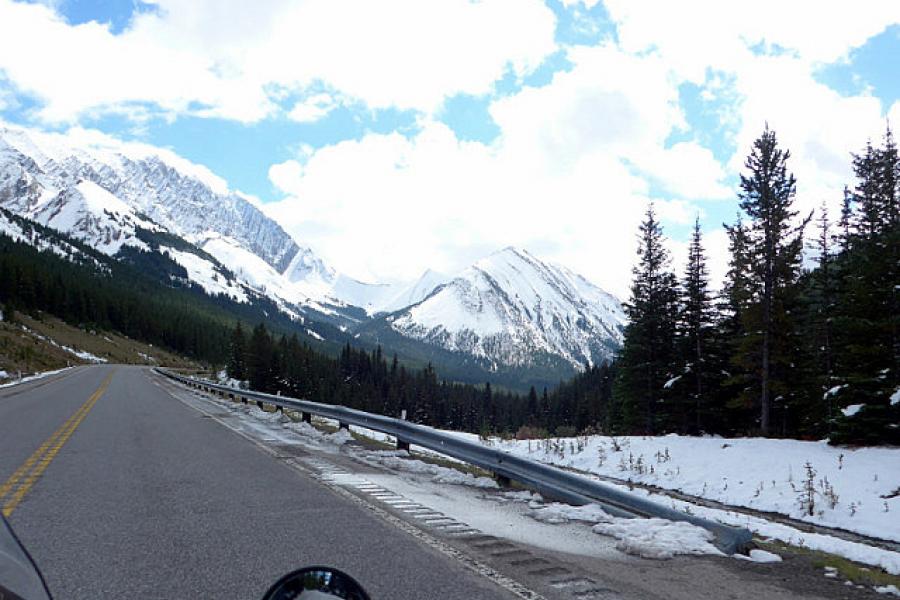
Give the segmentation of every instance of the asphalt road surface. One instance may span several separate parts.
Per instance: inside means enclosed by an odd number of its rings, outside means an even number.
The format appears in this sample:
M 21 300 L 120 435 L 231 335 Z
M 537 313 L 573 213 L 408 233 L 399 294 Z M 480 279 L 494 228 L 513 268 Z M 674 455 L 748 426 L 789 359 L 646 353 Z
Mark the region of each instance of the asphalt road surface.
M 332 565 L 353 574 L 375 598 L 446 599 L 511 598 L 509 592 L 384 522 L 259 450 L 255 446 L 181 403 L 150 382 L 148 370 L 132 367 L 89 367 L 22 389 L 0 390 L 0 482 L 7 482 L 44 445 L 44 453 L 1 499 L 11 523 L 40 566 L 56 599 L 140 598 L 261 598 L 268 586 L 289 570 L 312 564 Z M 34 474 L 38 476 L 10 511 L 10 502 Z

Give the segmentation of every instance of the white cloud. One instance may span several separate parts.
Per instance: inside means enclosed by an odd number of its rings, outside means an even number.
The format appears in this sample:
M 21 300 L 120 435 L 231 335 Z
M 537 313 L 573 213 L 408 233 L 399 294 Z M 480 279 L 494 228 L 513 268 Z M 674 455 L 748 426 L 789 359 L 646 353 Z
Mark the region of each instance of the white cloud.
M 288 114 L 288 118 L 295 121 L 308 123 L 317 121 L 325 116 L 338 105 L 330 94 L 324 93 L 319 93 L 297 102 Z
M 835 215 L 841 201 L 843 185 L 852 182 L 850 153 L 860 151 L 868 138 L 880 139 L 885 127 L 884 108 L 878 98 L 866 95 L 844 96 L 814 80 L 809 70 L 801 61 L 788 57 L 758 57 L 744 66 L 735 81 L 735 87 L 742 100 L 736 107 L 741 124 L 736 137 L 737 152 L 730 161 L 730 168 L 735 171 L 743 171 L 743 161 L 754 140 L 762 131 L 766 123 L 778 134 L 780 144 L 793 154 L 788 166 L 798 178 L 797 206 L 804 214 L 815 209 L 825 200 Z
M 849 153 L 883 132 L 885 114 L 900 123 L 900 102 L 889 109 L 868 93 L 845 97 L 815 80 L 812 73 L 821 64 L 844 59 L 850 51 L 900 18 L 900 3 L 883 1 L 794 3 L 769 0 L 741 6 L 714 0 L 688 2 L 608 0 L 604 3 L 617 27 L 616 42 L 566 48 L 572 69 L 556 73 L 549 84 L 493 101 L 489 110 L 501 133 L 491 145 L 463 141 L 431 118 L 446 98 L 461 93 L 488 95 L 505 72 L 526 75 L 557 49 L 554 14 L 540 0 L 469 0 L 362 2 L 327 0 L 241 2 L 158 0 L 158 11 L 142 14 L 119 36 L 95 22 L 72 27 L 48 7 L 0 0 L 0 77 L 44 101 L 38 116 L 49 121 L 73 121 L 86 114 L 110 109 L 139 118 L 147 112 L 212 115 L 250 122 L 283 110 L 294 121 L 317 122 L 342 103 L 421 110 L 421 130 L 412 136 L 373 133 L 318 149 L 302 146 L 294 159 L 272 166 L 268 176 L 286 198 L 265 207 L 302 240 L 311 244 L 339 269 L 369 279 L 412 278 L 427 267 L 449 272 L 501 246 L 515 243 L 576 269 L 616 293 L 626 296 L 637 228 L 649 197 L 657 198 L 660 215 L 670 224 L 687 224 L 712 201 L 734 198 L 733 182 L 753 141 L 767 120 L 793 154 L 791 166 L 799 178 L 799 206 L 806 211 L 825 199 L 835 206 L 849 177 Z M 721 109 L 718 131 L 691 132 L 679 101 L 678 86 L 687 80 L 701 85 L 700 96 Z M 711 223 L 708 238 L 714 278 L 724 273 L 726 241 L 718 223 Z M 724 164 L 700 141 L 722 134 L 737 150 Z M 563 0 L 576 17 L 598 0 Z M 750 48 L 760 44 L 776 52 L 761 56 Z M 666 147 L 674 132 L 685 141 Z
M 657 61 L 632 57 L 609 46 L 571 51 L 572 71 L 556 74 L 550 85 L 526 90 L 495 102 L 490 110 L 502 133 L 491 145 L 460 141 L 445 125 L 424 119 L 421 132 L 408 139 L 400 134 L 369 134 L 360 140 L 340 142 L 270 168 L 270 179 L 289 197 L 266 209 L 300 238 L 329 258 L 338 269 L 363 278 L 412 278 L 428 267 L 449 273 L 495 249 L 511 244 L 530 248 L 544 257 L 566 264 L 621 296 L 627 293 L 637 225 L 648 203 L 649 185 L 640 174 L 646 156 L 657 155 L 672 162 L 672 167 L 653 167 L 653 176 L 664 188 L 702 192 L 703 197 L 718 194 L 722 172 L 708 152 L 692 142 L 668 151 L 661 149 L 668 135 L 683 124 L 673 83 Z M 659 202 L 672 221 L 690 222 L 698 209 L 681 200 Z M 688 179 L 680 169 L 698 167 Z
M 157 11 L 142 13 L 120 35 L 113 35 L 105 25 L 92 22 L 72 27 L 50 7 L 0 0 L 0 68 L 17 89 L 38 97 L 44 104 L 38 115 L 48 121 L 73 121 L 85 114 L 98 111 L 146 109 L 173 114 L 191 113 L 254 122 L 278 110 L 273 101 L 288 91 L 302 92 L 312 85 L 324 85 L 373 108 L 396 107 L 434 113 L 446 98 L 458 93 L 487 94 L 508 69 L 521 76 L 536 68 L 556 48 L 554 40 L 555 16 L 540 0 L 446 0 L 425 3 L 414 0 L 393 0 L 378 3 L 329 0 L 239 2 L 158 0 Z M 313 118 L 317 113 L 297 107 L 294 117 Z
M 747 47 L 761 44 L 772 49 L 779 47 L 791 52 L 807 63 L 830 63 L 845 57 L 850 49 L 861 45 L 892 23 L 900 22 L 900 3 L 882 0 L 859 0 L 853 3 L 842 0 L 822 0 L 814 2 L 784 2 L 780 0 L 761 0 L 751 3 L 723 2 L 719 0 L 687 0 L 680 2 L 657 0 L 634 2 L 630 0 L 605 0 L 606 7 L 618 27 L 618 36 L 624 49 L 635 52 L 656 49 L 680 76 L 698 83 L 704 81 L 707 67 L 729 71 L 737 69 L 751 53 Z
M 817 2 L 813 10 L 808 3 L 771 0 L 742 5 L 706 0 L 684 2 L 605 0 L 623 50 L 655 57 L 677 81 L 690 81 L 701 85 L 701 97 L 710 102 L 720 102 L 720 131 L 737 150 L 728 162 L 720 168 L 704 150 L 694 151 L 686 147 L 669 150 L 669 160 L 662 159 L 660 153 L 648 156 L 647 176 L 653 177 L 652 166 L 669 171 L 670 193 L 690 198 L 734 197 L 720 186 L 697 186 L 691 177 L 697 173 L 720 173 L 711 179 L 719 183 L 722 175 L 735 175 L 743 170 L 743 160 L 766 123 L 778 133 L 781 144 L 793 152 L 789 166 L 798 178 L 797 208 L 805 215 L 825 201 L 833 212 L 838 210 L 844 184 L 851 181 L 850 152 L 858 151 L 868 138 L 879 138 L 883 132 L 888 108 L 869 92 L 846 96 L 814 80 L 814 70 L 824 64 L 845 60 L 852 50 L 900 20 L 900 3 L 875 0 L 851 3 L 837 1 Z M 750 48 L 765 48 L 761 54 Z

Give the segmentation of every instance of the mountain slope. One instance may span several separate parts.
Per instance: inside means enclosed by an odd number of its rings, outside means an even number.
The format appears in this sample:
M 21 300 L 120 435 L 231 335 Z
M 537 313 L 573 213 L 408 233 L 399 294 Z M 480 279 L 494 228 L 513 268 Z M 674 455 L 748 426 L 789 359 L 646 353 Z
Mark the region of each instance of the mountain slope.
M 507 248 L 479 261 L 449 281 L 438 285 L 420 301 L 408 307 L 380 317 L 377 326 L 366 328 L 370 335 L 386 338 L 387 330 L 450 352 L 468 356 L 491 371 L 545 365 L 555 357 L 572 369 L 609 360 L 621 344 L 625 316 L 620 304 L 615 298 L 567 269 L 547 264 L 522 250 Z
M 95 184 L 89 191 L 105 190 L 106 195 L 92 203 L 94 209 L 136 214 L 202 247 L 208 236 L 223 236 L 233 240 L 260 257 L 281 273 L 300 250 L 295 241 L 279 226 L 244 197 L 229 191 L 225 183 L 204 169 L 161 149 L 94 136 L 82 139 L 8 126 L 0 127 L 0 203 L 17 213 L 50 225 L 50 218 L 45 205 L 55 203 L 59 208 L 75 190 L 89 182 Z M 73 234 L 87 233 L 74 222 L 55 227 Z

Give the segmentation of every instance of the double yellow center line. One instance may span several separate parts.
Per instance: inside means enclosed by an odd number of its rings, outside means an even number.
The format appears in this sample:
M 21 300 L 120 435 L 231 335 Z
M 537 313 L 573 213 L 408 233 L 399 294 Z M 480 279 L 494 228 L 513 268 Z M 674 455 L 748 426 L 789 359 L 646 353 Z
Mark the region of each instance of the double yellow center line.
M 80 408 L 41 445 L 0 487 L 0 503 L 4 517 L 9 517 L 28 492 L 41 476 L 66 442 L 106 390 L 114 373 L 110 373 L 103 381 L 100 386 Z

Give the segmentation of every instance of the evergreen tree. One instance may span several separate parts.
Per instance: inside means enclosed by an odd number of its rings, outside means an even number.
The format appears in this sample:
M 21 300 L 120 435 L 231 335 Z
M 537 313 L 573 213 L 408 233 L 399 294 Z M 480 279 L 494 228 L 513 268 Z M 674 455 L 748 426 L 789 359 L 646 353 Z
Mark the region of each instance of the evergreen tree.
M 817 373 L 819 381 L 818 390 L 822 394 L 825 401 L 824 414 L 824 422 L 830 422 L 834 417 L 832 395 L 827 393 L 834 384 L 834 369 L 833 326 L 835 307 L 835 289 L 834 256 L 832 250 L 833 235 L 831 234 L 827 208 L 823 201 L 818 221 L 819 233 L 816 241 L 817 267 L 811 276 L 815 296 L 812 308 L 815 326 L 810 337 L 814 345 L 814 351 L 818 358 Z M 817 419 L 818 414 L 809 416 Z
M 245 334 L 239 321 L 238 321 L 232 333 L 229 346 L 229 352 L 226 367 L 226 371 L 229 377 L 236 380 L 243 381 L 246 375 L 246 370 L 245 363 L 247 351 L 247 343 Z
M 705 419 L 712 408 L 710 404 L 715 395 L 721 377 L 715 373 L 715 364 L 713 348 L 713 335 L 716 323 L 712 296 L 709 287 L 709 276 L 702 241 L 702 236 L 698 217 L 695 224 L 689 247 L 687 265 L 681 287 L 681 297 L 678 324 L 678 379 L 671 384 L 673 396 L 680 399 L 682 423 L 680 431 L 697 434 L 703 431 Z
M 792 209 L 796 188 L 796 180 L 786 167 L 791 152 L 779 148 L 775 132 L 767 128 L 755 142 L 745 164 L 748 173 L 741 175 L 740 207 L 750 219 L 747 240 L 751 288 L 758 300 L 759 361 L 758 374 L 759 381 L 760 429 L 765 436 L 772 432 L 772 415 L 773 399 L 778 397 L 786 408 L 791 357 L 795 342 L 792 338 L 794 325 L 790 314 L 791 304 L 796 298 L 796 286 L 801 264 L 803 230 L 810 217 L 796 224 L 797 212 Z
M 260 323 L 253 330 L 247 348 L 247 353 L 245 361 L 247 377 L 250 389 L 266 392 L 273 392 L 275 385 L 276 368 L 274 344 L 264 324 Z
M 670 256 L 663 243 L 663 232 L 651 204 L 640 227 L 639 262 L 635 268 L 630 301 L 625 305 L 629 321 L 625 329 L 624 342 L 618 361 L 618 375 L 615 388 L 621 408 L 621 428 L 626 431 L 641 431 L 648 434 L 653 434 L 668 425 L 662 402 L 664 384 L 670 377 L 675 354 L 675 335 L 677 308 L 677 281 L 670 269 Z
M 900 284 L 900 227 L 897 216 L 900 197 L 897 180 L 900 162 L 892 133 L 887 130 L 882 148 L 868 143 L 863 153 L 853 156 L 853 165 L 857 185 L 853 186 L 852 213 L 842 246 L 846 248 L 836 260 L 835 267 L 838 272 L 837 297 L 833 334 L 836 348 L 834 363 L 836 385 L 831 391 L 837 404 L 847 409 L 836 421 L 832 442 L 869 443 L 900 442 L 900 404 L 890 400 L 900 384 L 900 356 L 898 288 Z

